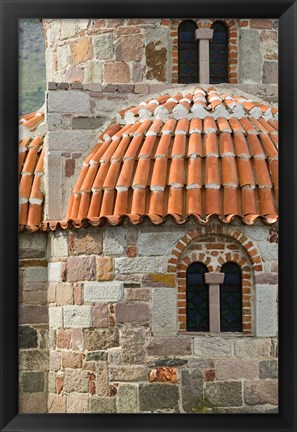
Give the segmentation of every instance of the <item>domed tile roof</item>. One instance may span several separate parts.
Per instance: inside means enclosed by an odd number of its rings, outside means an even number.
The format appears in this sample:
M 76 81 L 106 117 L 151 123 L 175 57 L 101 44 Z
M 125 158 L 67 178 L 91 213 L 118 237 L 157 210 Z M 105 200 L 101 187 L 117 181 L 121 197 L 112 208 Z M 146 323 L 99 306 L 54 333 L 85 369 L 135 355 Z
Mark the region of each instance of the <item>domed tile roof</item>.
M 107 222 L 113 225 L 121 224 L 127 217 L 132 224 L 137 224 L 148 218 L 153 224 L 160 224 L 170 216 L 178 223 L 184 223 L 191 215 L 197 222 L 205 224 L 214 216 L 228 224 L 237 216 L 246 224 L 252 224 L 259 218 L 266 223 L 271 224 L 277 222 L 278 172 L 278 130 L 277 109 L 241 96 L 233 96 L 210 87 L 206 92 L 201 87 L 173 95 L 163 95 L 122 111 L 117 115 L 115 123 L 102 133 L 98 142 L 86 159 L 72 192 L 65 220 L 59 222 L 51 221 L 44 225 L 54 229 L 59 225 L 64 228 L 73 226 L 80 227 L 87 223 L 97 226 Z
M 44 124 L 44 112 L 42 108 L 40 111 L 31 113 L 20 117 L 19 122 L 19 226 L 20 230 L 27 229 L 34 231 L 39 228 L 42 221 L 42 215 L 44 196 L 42 190 L 43 165 L 44 159 L 43 140 L 45 131 Z

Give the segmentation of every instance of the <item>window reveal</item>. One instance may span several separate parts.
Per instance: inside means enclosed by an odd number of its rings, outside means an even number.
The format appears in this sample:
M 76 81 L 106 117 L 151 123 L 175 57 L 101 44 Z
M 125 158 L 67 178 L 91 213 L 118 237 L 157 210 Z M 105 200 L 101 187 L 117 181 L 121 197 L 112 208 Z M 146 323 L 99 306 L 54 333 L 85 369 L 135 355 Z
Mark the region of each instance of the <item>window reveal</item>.
M 210 43 L 210 84 L 224 83 L 228 83 L 228 30 L 226 26 L 223 22 L 217 21 L 212 24 L 211 29 L 215 30 L 214 31 L 212 40 Z
M 195 83 L 199 82 L 198 53 L 198 48 L 197 43 L 195 39 L 195 35 L 196 25 L 193 21 L 184 21 L 179 25 L 178 32 L 178 63 L 179 79 L 179 83 Z
M 207 271 L 206 266 L 197 262 L 190 265 L 187 270 L 187 331 L 209 331 L 209 292 L 208 287 L 204 280 L 204 275 Z
M 221 332 L 242 332 L 242 294 L 241 271 L 238 265 L 230 262 L 223 265 L 221 270 L 225 275 L 223 284 L 220 285 L 220 326 Z

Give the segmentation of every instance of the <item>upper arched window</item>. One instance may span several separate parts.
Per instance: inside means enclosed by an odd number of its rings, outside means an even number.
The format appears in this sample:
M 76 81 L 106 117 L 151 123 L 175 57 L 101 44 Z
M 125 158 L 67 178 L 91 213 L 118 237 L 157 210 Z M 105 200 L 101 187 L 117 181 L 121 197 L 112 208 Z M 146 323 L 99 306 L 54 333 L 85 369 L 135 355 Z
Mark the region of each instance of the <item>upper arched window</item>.
M 212 41 L 210 43 L 210 83 L 214 84 L 221 83 L 228 83 L 228 31 L 227 27 L 224 23 L 220 21 L 215 21 L 210 28 L 214 30 Z
M 178 65 L 179 83 L 196 83 L 199 81 L 198 60 L 198 45 L 195 39 L 195 31 L 197 28 L 196 23 L 190 20 L 182 22 L 179 26 L 178 31 Z
M 186 300 L 187 310 L 187 331 L 209 331 L 209 293 L 208 286 L 205 282 L 204 275 L 208 270 L 204 264 L 197 262 L 190 264 L 187 270 L 187 296 Z
M 242 283 L 241 270 L 239 266 L 231 261 L 222 266 L 221 272 L 225 273 L 224 282 L 220 286 L 220 328 L 221 332 L 242 332 Z

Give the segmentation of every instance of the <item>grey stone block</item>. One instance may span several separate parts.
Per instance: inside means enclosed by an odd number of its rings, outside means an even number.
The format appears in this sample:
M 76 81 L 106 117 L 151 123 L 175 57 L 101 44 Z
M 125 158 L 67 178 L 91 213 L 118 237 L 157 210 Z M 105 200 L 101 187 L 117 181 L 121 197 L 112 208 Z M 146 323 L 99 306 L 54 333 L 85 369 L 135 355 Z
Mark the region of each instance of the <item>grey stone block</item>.
M 173 288 L 154 288 L 152 291 L 152 329 L 154 336 L 161 337 L 167 337 L 176 336 L 178 327 L 177 318 L 177 290 Z
M 157 412 L 161 410 L 171 410 L 178 411 L 179 394 L 177 385 L 161 384 L 142 384 L 139 388 L 139 406 L 140 412 Z
M 181 383 L 182 405 L 184 410 L 188 413 L 194 413 L 198 411 L 200 406 L 203 399 L 203 379 L 201 371 L 197 369 L 186 369 L 181 371 Z
M 93 352 L 88 352 L 86 355 L 86 361 L 107 361 L 108 356 L 107 352 L 103 351 L 91 351 Z
M 72 120 L 72 128 L 75 129 L 97 129 L 101 126 L 103 122 L 102 118 L 98 117 L 74 117 Z
M 29 326 L 19 326 L 19 347 L 20 349 L 29 348 L 37 348 L 37 330 Z
M 66 92 L 62 91 L 56 91 L 48 94 L 48 112 L 69 113 L 90 113 L 90 99 L 88 94 L 83 92 L 79 92 L 71 90 Z
M 278 361 L 276 360 L 263 360 L 265 361 L 261 361 L 259 365 L 259 374 L 260 378 L 265 379 L 269 378 L 274 379 L 278 379 Z
M 260 83 L 262 79 L 262 61 L 263 61 L 261 52 L 259 31 L 252 29 L 240 29 L 239 50 L 240 54 L 239 67 L 239 74 L 241 78 L 241 82 L 246 83 Z
M 90 413 L 112 413 L 116 412 L 116 401 L 115 397 L 92 397 L 90 400 Z
M 206 399 L 211 405 L 221 407 L 235 406 L 239 406 L 243 405 L 242 392 L 242 383 L 235 381 L 229 381 L 217 383 L 215 382 L 208 383 L 206 384 L 205 395 Z
M 138 390 L 137 386 L 128 384 L 120 384 L 118 388 L 117 395 L 117 412 L 120 413 L 137 413 L 138 411 Z
M 31 393 L 34 392 L 43 392 L 44 390 L 45 383 L 44 374 L 43 372 L 25 372 L 22 374 L 21 381 L 21 387 L 22 391 Z
M 274 286 L 264 285 L 256 285 L 255 295 L 256 311 L 256 332 L 257 336 L 276 336 L 277 332 L 277 312 L 276 293 L 276 289 Z

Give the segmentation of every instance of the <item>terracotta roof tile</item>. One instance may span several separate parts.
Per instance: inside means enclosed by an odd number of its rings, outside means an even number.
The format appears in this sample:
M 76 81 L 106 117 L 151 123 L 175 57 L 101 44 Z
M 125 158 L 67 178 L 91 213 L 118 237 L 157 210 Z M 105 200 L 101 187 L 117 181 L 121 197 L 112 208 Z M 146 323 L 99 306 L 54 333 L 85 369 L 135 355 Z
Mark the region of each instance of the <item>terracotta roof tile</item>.
M 39 229 L 42 221 L 43 203 L 44 201 L 43 186 L 44 150 L 43 145 L 44 132 L 42 128 L 42 123 L 44 119 L 44 114 L 42 110 L 41 111 L 28 114 L 20 117 L 19 122 L 20 133 L 19 152 L 19 226 L 20 230 L 27 229 L 34 231 Z M 41 135 L 37 132 L 41 130 Z
M 99 141 L 86 159 L 73 190 L 65 220 L 44 222 L 43 229 L 49 229 L 85 226 L 86 222 L 98 227 L 107 222 L 113 225 L 121 223 L 125 217 L 133 224 L 141 223 L 146 216 L 155 224 L 161 224 L 170 214 L 177 223 L 184 223 L 191 214 L 202 225 L 215 215 L 224 223 L 229 223 L 237 216 L 246 224 L 252 224 L 259 218 L 269 224 L 277 222 L 278 164 L 278 126 L 276 109 L 246 98 L 224 94 L 214 88 L 206 90 L 198 88 L 193 90 L 171 96 L 167 94 L 147 101 L 138 106 L 122 110 L 117 117 L 119 121 L 102 134 Z M 28 153 L 28 141 L 21 143 Z

